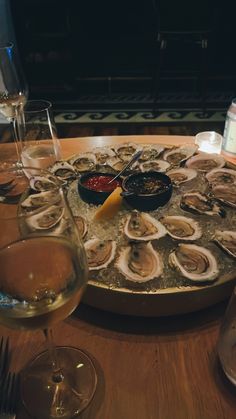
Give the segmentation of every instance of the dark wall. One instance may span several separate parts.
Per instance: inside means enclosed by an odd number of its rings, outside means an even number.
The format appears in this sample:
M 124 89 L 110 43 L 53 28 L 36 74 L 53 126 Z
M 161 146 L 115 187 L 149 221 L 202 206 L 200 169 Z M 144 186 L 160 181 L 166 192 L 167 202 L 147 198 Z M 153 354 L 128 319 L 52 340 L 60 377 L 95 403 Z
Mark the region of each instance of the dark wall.
M 157 35 L 160 21 L 155 3 L 161 0 L 121 0 L 117 1 L 107 0 L 68 0 L 64 1 L 56 0 L 10 0 L 16 35 L 26 75 L 32 90 L 36 91 L 47 87 L 59 95 L 66 92 L 76 92 L 76 82 L 80 77 L 146 76 L 152 76 L 153 66 L 157 64 Z M 216 23 L 210 49 L 211 58 L 209 60 L 212 72 L 234 72 L 235 54 L 231 52 L 234 47 L 234 14 L 229 12 L 230 2 L 227 2 L 227 9 L 223 7 L 220 13 L 220 20 Z M 186 23 L 186 15 L 180 7 L 181 2 L 165 0 L 166 13 L 171 11 L 174 6 L 179 5 L 171 14 L 180 27 Z M 192 25 L 198 25 L 202 12 L 204 16 L 204 4 L 210 4 L 211 0 L 198 1 L 194 2 L 196 7 L 202 8 L 199 13 L 192 13 Z M 187 4 L 192 6 L 192 1 L 188 0 Z M 233 10 L 236 7 L 232 1 Z

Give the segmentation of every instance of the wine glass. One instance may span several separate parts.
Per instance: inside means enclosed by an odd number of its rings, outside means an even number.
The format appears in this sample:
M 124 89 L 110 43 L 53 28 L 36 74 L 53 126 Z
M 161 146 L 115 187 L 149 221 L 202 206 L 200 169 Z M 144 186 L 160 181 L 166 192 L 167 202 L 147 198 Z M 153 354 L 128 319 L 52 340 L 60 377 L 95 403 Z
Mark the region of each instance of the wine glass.
M 221 364 L 224 371 L 229 380 L 236 386 L 236 287 L 235 287 L 229 302 L 223 321 L 221 325 L 219 337 L 218 342 L 218 353 Z
M 52 111 L 52 105 L 49 101 L 43 100 L 29 100 L 25 106 L 20 125 L 21 153 L 21 160 L 23 165 L 45 169 L 61 158 L 61 150 L 54 119 Z
M 28 91 L 16 49 L 12 43 L 0 45 L 0 111 L 5 118 L 10 122 L 13 128 L 13 132 L 18 162 L 20 162 L 20 148 L 18 127 L 18 123 L 21 117 L 22 110 L 27 99 Z
M 91 400 L 95 392 L 97 379 L 93 364 L 87 355 L 80 350 L 68 347 L 54 347 L 52 337 L 51 326 L 68 316 L 78 305 L 84 292 L 88 277 L 87 261 L 83 244 L 80 238 L 64 194 L 62 185 L 50 172 L 33 168 L 8 167 L 0 170 L 0 270 L 0 321 L 4 326 L 25 330 L 43 329 L 49 349 L 40 354 L 27 365 L 21 374 L 21 391 L 23 402 L 27 410 L 33 417 L 41 419 L 58 418 L 72 418 L 85 408 Z

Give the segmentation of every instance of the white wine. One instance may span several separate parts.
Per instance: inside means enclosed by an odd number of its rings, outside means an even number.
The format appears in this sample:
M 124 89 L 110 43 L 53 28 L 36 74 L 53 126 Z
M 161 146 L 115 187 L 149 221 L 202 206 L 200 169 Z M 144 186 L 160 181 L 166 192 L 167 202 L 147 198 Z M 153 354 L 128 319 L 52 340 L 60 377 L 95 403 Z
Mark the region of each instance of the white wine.
M 10 95 L 3 93 L 0 92 L 0 113 L 1 113 L 8 119 L 12 119 L 16 117 L 16 111 L 19 107 L 24 105 L 26 102 L 26 97 L 22 94 L 14 94 Z
M 80 301 L 85 287 L 87 276 L 87 271 L 82 257 L 80 262 L 77 248 L 64 239 L 55 237 L 36 237 L 18 241 L 0 250 L 0 291 L 3 297 L 0 303 L 0 322 L 6 326 L 21 329 L 41 329 L 47 328 L 65 318 L 76 308 Z
M 39 168 L 43 169 L 47 168 L 54 163 L 57 159 L 53 145 L 54 144 L 35 144 L 37 145 L 32 145 L 26 146 L 23 150 L 21 154 L 21 160 L 24 166 Z

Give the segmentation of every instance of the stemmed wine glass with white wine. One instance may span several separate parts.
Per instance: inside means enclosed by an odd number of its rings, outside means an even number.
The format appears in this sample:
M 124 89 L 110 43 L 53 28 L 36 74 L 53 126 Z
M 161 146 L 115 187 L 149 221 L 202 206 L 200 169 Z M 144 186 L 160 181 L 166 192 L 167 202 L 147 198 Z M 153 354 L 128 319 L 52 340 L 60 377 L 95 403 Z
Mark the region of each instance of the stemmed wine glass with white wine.
M 39 419 L 62 418 L 68 419 L 74 417 L 86 407 L 93 397 L 96 388 L 97 378 L 93 363 L 83 351 L 69 347 L 54 347 L 50 328 L 56 323 L 70 315 L 79 303 L 86 286 L 88 275 L 87 263 L 85 251 L 65 197 L 61 183 L 49 172 L 31 167 L 18 168 L 10 167 L 0 170 L 0 270 L 0 321 L 4 326 L 25 330 L 43 329 L 49 349 L 38 355 L 24 368 L 21 378 L 21 391 L 23 402 L 28 412 L 34 417 Z
M 28 90 L 23 73 L 16 48 L 12 43 L 0 45 L 0 112 L 11 124 L 13 128 L 14 142 L 15 140 L 18 163 L 20 163 L 20 147 L 18 125 L 19 120 L 20 122 L 22 110 L 27 100 Z

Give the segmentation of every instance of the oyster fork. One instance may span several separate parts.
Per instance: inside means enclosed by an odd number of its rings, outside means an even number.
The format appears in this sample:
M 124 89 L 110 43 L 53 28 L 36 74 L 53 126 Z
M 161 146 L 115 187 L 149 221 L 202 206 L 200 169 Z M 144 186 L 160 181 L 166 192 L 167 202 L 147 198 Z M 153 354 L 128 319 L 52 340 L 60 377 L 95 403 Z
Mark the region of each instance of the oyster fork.
M 0 384 L 0 419 L 15 419 L 16 417 L 17 398 L 18 394 L 19 382 L 19 375 L 16 373 L 9 372 L 4 378 Z
M 8 371 L 10 360 L 9 341 L 9 340 L 8 336 L 6 339 L 4 336 L 2 336 L 0 344 L 0 383 Z

